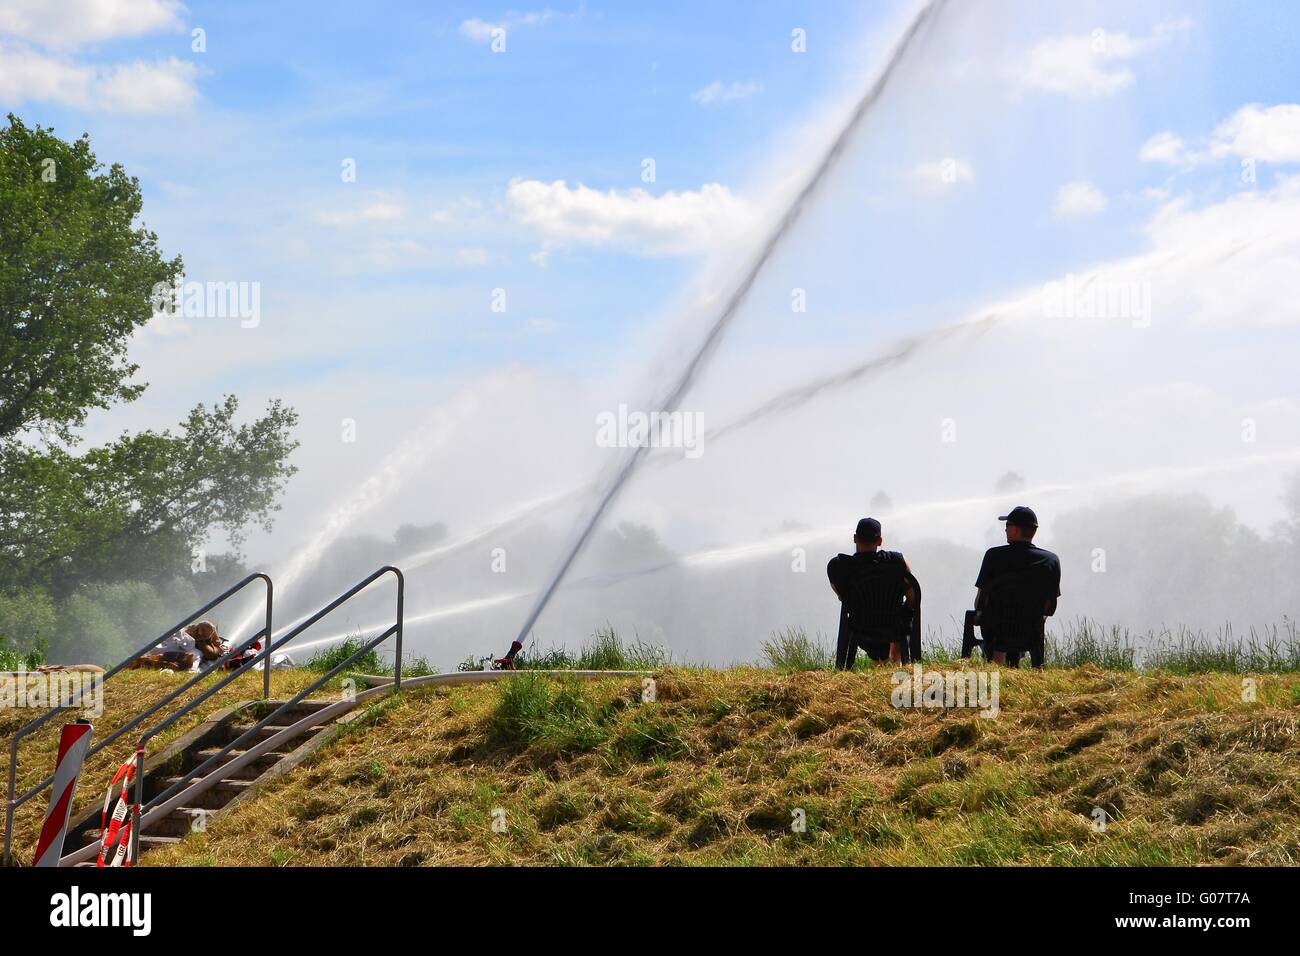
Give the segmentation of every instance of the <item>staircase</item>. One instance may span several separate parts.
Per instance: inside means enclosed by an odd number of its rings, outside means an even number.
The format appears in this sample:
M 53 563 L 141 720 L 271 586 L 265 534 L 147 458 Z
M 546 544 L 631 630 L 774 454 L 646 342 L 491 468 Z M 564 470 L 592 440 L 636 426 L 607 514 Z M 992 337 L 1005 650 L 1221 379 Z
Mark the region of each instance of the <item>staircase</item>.
M 310 727 L 194 797 L 141 832 L 138 846 L 141 856 L 155 848 L 178 843 L 190 833 L 204 829 L 213 816 L 238 805 L 263 784 L 298 765 L 310 753 L 326 741 L 348 714 L 337 722 Z M 288 702 L 271 700 L 245 702 L 223 710 L 176 740 L 145 764 L 144 798 L 146 802 L 182 780 L 185 773 L 217 755 L 223 747 L 253 729 L 258 720 Z M 205 777 L 246 753 L 246 749 L 273 737 L 304 718 L 331 705 L 336 701 L 303 700 L 276 717 L 276 724 L 262 727 L 238 748 L 227 753 L 205 773 Z M 102 805 L 70 827 L 64 847 L 65 856 L 89 845 L 99 845 Z M 96 866 L 94 859 L 75 866 Z

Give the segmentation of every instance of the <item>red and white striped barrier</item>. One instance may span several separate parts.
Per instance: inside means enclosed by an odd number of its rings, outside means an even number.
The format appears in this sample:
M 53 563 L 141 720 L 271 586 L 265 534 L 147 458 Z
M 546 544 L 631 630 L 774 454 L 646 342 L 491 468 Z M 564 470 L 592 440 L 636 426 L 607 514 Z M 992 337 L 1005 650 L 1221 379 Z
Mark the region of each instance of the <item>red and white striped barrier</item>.
M 129 867 L 131 863 L 130 852 L 132 821 L 130 817 L 131 805 L 131 787 L 136 771 L 136 760 L 134 757 L 122 764 L 115 774 L 108 788 L 101 817 L 101 842 L 96 867 Z M 115 787 L 121 781 L 119 801 L 109 817 L 109 811 Z
M 86 721 L 63 726 L 61 735 L 49 805 L 39 837 L 33 865 L 37 867 L 56 867 L 61 856 L 74 799 L 77 781 L 92 737 L 93 726 Z

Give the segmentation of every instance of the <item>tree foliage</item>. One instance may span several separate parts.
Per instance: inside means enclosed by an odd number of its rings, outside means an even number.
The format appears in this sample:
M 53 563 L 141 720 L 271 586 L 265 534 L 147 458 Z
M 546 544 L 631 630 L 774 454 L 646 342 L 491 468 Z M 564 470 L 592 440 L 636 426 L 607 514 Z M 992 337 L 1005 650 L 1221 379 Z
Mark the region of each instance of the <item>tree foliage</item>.
M 289 463 L 297 414 L 276 400 L 253 422 L 239 422 L 235 396 L 190 409 L 176 429 L 125 434 L 105 445 L 84 450 L 78 435 L 90 412 L 136 400 L 145 388 L 128 356 L 132 337 L 155 313 L 155 289 L 181 276 L 182 259 L 163 256 L 156 235 L 142 225 L 140 184 L 117 164 L 106 168 L 96 159 L 86 136 L 68 143 L 41 126 L 29 127 L 11 114 L 0 132 L 0 629 L 0 636 L 25 647 L 44 640 L 75 653 L 78 635 L 99 635 L 96 646 L 107 652 L 148 636 L 135 633 L 170 615 L 166 601 L 193 596 L 192 553 L 217 529 L 238 549 L 248 525 L 270 526 L 278 497 L 296 469 Z M 241 570 L 238 555 L 213 556 L 214 568 L 231 573 Z
M 151 579 L 190 567 L 193 548 L 218 527 L 235 546 L 242 540 L 245 526 L 255 522 L 269 529 L 283 485 L 296 470 L 285 460 L 296 445 L 289 437 L 297 415 L 274 401 L 265 417 L 250 424 L 236 425 L 237 400 L 230 396 L 212 409 L 201 405 L 191 411 L 178 433 L 145 431 L 78 456 L 58 447 L 44 451 L 14 442 L 0 449 L 0 587 L 42 585 L 63 596 L 85 582 L 119 580 L 126 574 Z
M 136 223 L 142 204 L 138 182 L 116 164 L 106 170 L 97 161 L 85 136 L 69 144 L 42 127 L 29 128 L 10 113 L 8 127 L 0 130 L 0 329 L 0 440 L 34 429 L 47 439 L 69 443 L 90 410 L 137 398 L 145 386 L 128 381 L 138 368 L 126 360 L 130 337 L 152 317 L 154 286 L 172 281 L 182 270 L 181 258 L 164 259 L 156 235 Z

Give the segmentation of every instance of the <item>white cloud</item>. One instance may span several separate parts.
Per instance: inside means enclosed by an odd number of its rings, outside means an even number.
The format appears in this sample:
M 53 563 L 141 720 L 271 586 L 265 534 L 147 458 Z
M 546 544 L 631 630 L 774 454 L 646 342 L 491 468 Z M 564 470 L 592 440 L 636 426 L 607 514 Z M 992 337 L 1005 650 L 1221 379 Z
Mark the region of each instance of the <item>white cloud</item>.
M 1085 181 L 1075 181 L 1062 185 L 1055 194 L 1054 213 L 1059 218 L 1079 218 L 1098 214 L 1106 208 L 1107 200 L 1104 194 L 1092 183 Z
M 1038 289 L 1013 294 L 970 311 L 966 319 L 974 325 L 990 317 L 1039 323 L 1047 316 L 1067 335 L 1070 323 L 1143 320 L 1153 326 L 1178 323 L 1223 327 L 1290 326 L 1300 325 L 1300 313 L 1293 307 L 1300 295 L 1300 209 L 1300 175 L 1281 177 L 1277 186 L 1267 191 L 1243 190 L 1222 201 L 1197 208 L 1185 197 L 1167 202 L 1154 213 L 1144 228 L 1148 247 L 1139 254 L 1079 266 Z M 1064 313 L 1059 307 L 1072 300 L 1079 308 Z M 1140 304 L 1143 314 L 1131 312 Z
M 154 336 L 164 339 L 168 339 L 192 334 L 194 330 L 193 326 L 185 320 L 182 315 L 165 312 L 155 312 L 151 318 L 141 329 L 138 335 L 145 336 Z
M 1139 152 L 1139 160 L 1146 162 L 1161 162 L 1173 165 L 1183 165 L 1191 162 L 1192 158 L 1182 138 L 1168 131 L 1164 131 L 1154 135 L 1143 144 Z
M 319 212 L 316 218 L 322 224 L 334 226 L 349 226 L 367 223 L 389 222 L 401 219 L 405 213 L 404 207 L 394 201 L 383 199 L 376 199 L 366 204 L 349 209 Z
M 1156 297 L 1179 304 L 1189 319 L 1216 325 L 1296 324 L 1300 317 L 1292 304 L 1300 298 L 1300 270 L 1294 266 L 1300 259 L 1300 175 L 1279 178 L 1277 186 L 1267 192 L 1244 190 L 1219 203 L 1199 209 L 1189 209 L 1185 201 L 1175 200 L 1163 206 L 1146 229 L 1153 247 L 1145 267 L 1157 282 Z
M 460 25 L 459 30 L 462 35 L 477 42 L 485 42 L 491 39 L 494 30 L 504 29 L 503 24 L 488 22 L 478 18 L 474 18 L 463 21 Z
M 949 157 L 941 159 L 919 163 L 908 172 L 908 179 L 922 191 L 934 193 L 945 191 L 953 186 L 963 183 L 975 182 L 975 171 L 969 162 L 956 158 Z
M 51 48 L 74 48 L 84 44 L 121 37 L 136 36 L 160 30 L 179 29 L 184 8 L 177 0 L 6 0 L 0 7 L 0 33 L 32 41 Z
M 1231 157 L 1283 164 L 1300 162 L 1300 104 L 1280 104 L 1267 107 L 1257 104 L 1248 104 L 1218 125 L 1203 148 L 1196 150 L 1189 148 L 1180 137 L 1168 130 L 1157 133 L 1145 142 L 1138 153 L 1141 160 L 1183 166 L 1191 166 Z
M 471 213 L 480 211 L 483 205 L 479 200 L 463 197 L 442 208 L 436 210 L 430 214 L 430 221 L 438 225 L 445 225 L 462 224 Z
M 535 26 L 542 25 L 561 15 L 549 8 L 543 10 L 516 14 L 509 14 L 496 21 L 486 21 L 480 18 L 472 18 L 462 21 L 459 27 L 461 35 L 475 42 L 489 42 L 496 30 L 506 30 L 518 26 Z
M 0 101 L 58 103 L 84 110 L 130 113 L 166 113 L 190 107 L 197 97 L 197 65 L 174 57 L 153 62 L 139 61 L 117 64 L 78 63 L 69 58 L 69 52 L 87 44 L 167 30 L 181 30 L 184 7 L 176 0 L 5 0 L 0 5 Z
M 746 234 L 756 219 L 755 209 L 720 183 L 706 184 L 696 191 L 667 192 L 656 197 L 643 189 L 597 191 L 581 184 L 570 188 L 563 179 L 548 183 L 533 180 L 512 179 L 506 193 L 507 204 L 521 223 L 536 230 L 548 244 L 578 243 L 622 246 L 650 256 L 691 254 L 705 251 Z
M 1149 296 L 1151 324 L 1182 321 L 1219 327 L 1300 324 L 1300 314 L 1292 304 L 1300 298 L 1300 272 L 1294 265 L 1300 258 L 1300 176 L 1282 177 L 1276 187 L 1267 191 L 1243 190 L 1218 203 L 1194 209 L 1185 197 L 1167 202 L 1151 218 L 1144 230 L 1150 243 L 1146 252 L 1077 270 L 1073 287 L 1081 295 L 1093 287 L 1100 302 L 1108 294 L 1142 290 Z M 1043 296 L 1036 294 L 986 309 L 1040 319 L 1043 314 Z
M 436 258 L 431 250 L 420 241 L 407 237 L 394 237 L 384 234 L 370 237 L 365 242 L 363 254 L 360 261 L 348 252 L 338 262 L 339 274 L 360 275 L 369 271 L 386 272 L 396 272 L 425 267 L 432 264 Z
M 95 73 L 92 67 L 80 66 L 18 47 L 0 47 L 0 102 L 51 101 L 84 108 L 89 104 Z
M 1275 163 L 1300 163 L 1300 104 L 1283 104 L 1264 108 L 1258 104 L 1251 104 L 1242 108 L 1215 130 L 1210 147 L 1211 154 L 1217 157 L 1229 155 Z
M 0 46 L 0 102 L 52 102 L 88 110 L 131 113 L 169 112 L 190 107 L 198 96 L 195 84 L 198 70 L 195 65 L 175 58 L 149 63 L 142 61 L 108 67 L 81 65 L 22 46 Z
M 116 66 L 104 71 L 97 86 L 96 97 L 105 110 L 134 113 L 167 112 L 190 107 L 198 95 L 194 84 L 197 74 L 197 67 L 191 63 L 172 58 L 154 63 L 137 62 Z
M 462 268 L 474 268 L 486 266 L 490 260 L 487 250 L 481 247 L 467 247 L 458 250 L 455 257 L 456 265 Z
M 724 85 L 720 80 L 714 82 L 690 94 L 690 98 L 694 101 L 706 105 L 730 102 L 744 98 L 761 91 L 761 85 L 752 81 L 735 81 L 730 84 Z
M 1109 32 L 1099 29 L 1087 34 L 1052 37 L 1042 40 L 1028 51 L 1023 62 L 1010 68 L 1009 75 L 1028 88 L 1080 98 L 1099 98 L 1113 95 L 1134 84 L 1134 73 L 1125 63 L 1162 43 L 1170 35 L 1191 28 L 1188 21 L 1158 24 L 1150 37 L 1136 38 L 1123 31 Z

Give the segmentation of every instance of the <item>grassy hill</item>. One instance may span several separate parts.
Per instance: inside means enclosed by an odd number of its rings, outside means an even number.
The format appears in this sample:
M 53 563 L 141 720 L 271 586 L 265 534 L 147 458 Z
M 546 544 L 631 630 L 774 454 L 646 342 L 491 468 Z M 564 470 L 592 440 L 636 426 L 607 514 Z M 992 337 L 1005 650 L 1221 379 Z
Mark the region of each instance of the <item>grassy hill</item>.
M 897 709 L 890 702 L 892 668 L 844 673 L 670 668 L 659 672 L 656 703 L 641 703 L 637 680 L 573 681 L 525 674 L 499 685 L 408 691 L 373 705 L 351 730 L 237 814 L 217 819 L 179 845 L 147 855 L 144 865 L 731 864 L 1300 864 L 1300 677 L 1256 676 L 1256 700 L 1243 703 L 1241 675 L 1114 671 L 1088 664 L 1075 668 L 1001 672 L 1001 715 L 987 720 L 971 712 Z M 1103 832 L 1094 827 L 1097 807 L 1109 816 Z M 804 832 L 791 829 L 801 810 Z

